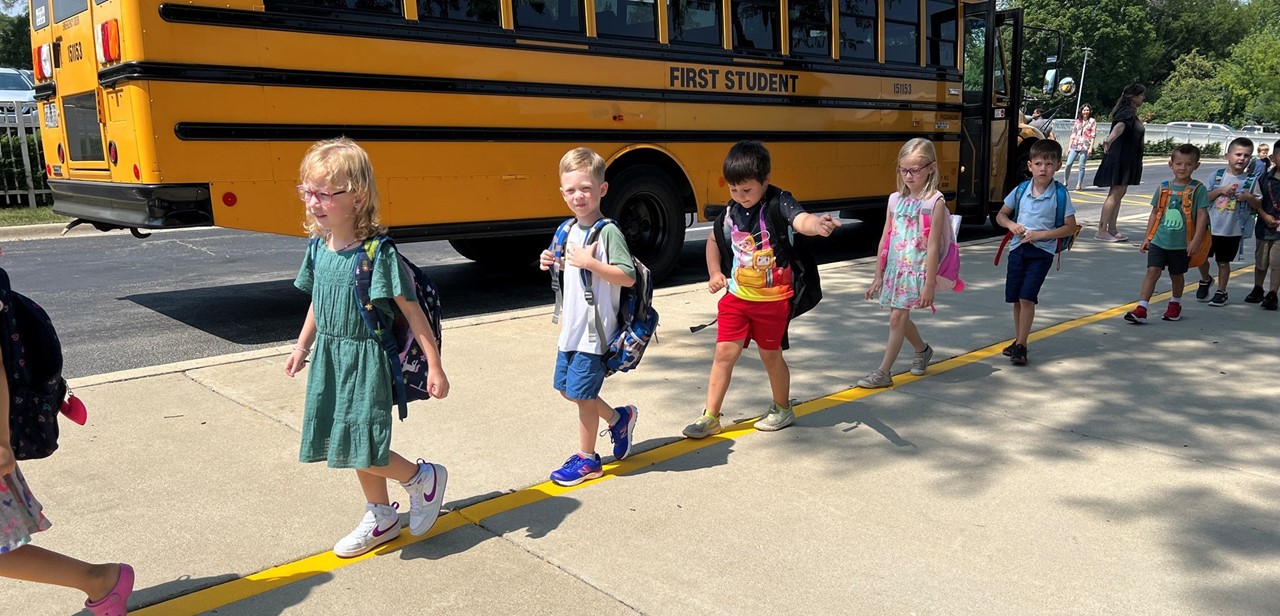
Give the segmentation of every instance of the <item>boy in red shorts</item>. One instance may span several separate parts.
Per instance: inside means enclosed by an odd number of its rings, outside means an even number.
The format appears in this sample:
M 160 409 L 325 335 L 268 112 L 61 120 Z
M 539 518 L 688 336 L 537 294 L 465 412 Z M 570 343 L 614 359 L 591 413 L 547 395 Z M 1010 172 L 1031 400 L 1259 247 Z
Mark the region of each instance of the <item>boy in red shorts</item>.
M 790 373 L 782 355 L 794 295 L 791 233 L 827 236 L 841 223 L 827 214 L 819 216 L 805 212 L 791 194 L 769 183 L 771 164 L 769 151 L 760 142 L 744 141 L 732 147 L 722 167 L 731 198 L 723 218 L 716 223 L 725 227 L 731 263 L 722 269 L 722 250 L 714 235 L 708 239 L 706 251 L 710 293 L 715 293 L 727 287 L 729 292 L 720 299 L 717 311 L 718 331 L 716 349 L 708 384 L 706 406 L 700 418 L 682 431 L 689 438 L 701 438 L 721 432 L 720 413 L 734 367 L 744 348 L 754 339 L 769 379 L 773 401 L 766 413 L 753 425 L 757 430 L 777 431 L 791 424 L 796 417 L 789 401 Z M 774 220 L 784 220 L 786 226 L 780 229 Z

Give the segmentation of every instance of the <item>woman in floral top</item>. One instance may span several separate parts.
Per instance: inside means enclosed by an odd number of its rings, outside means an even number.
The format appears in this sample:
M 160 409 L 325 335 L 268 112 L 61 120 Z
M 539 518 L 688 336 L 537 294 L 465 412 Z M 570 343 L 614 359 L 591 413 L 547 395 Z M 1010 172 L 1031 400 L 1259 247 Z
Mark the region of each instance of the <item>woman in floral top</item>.
M 1090 151 L 1092 150 L 1097 131 L 1097 122 L 1092 116 L 1092 110 L 1090 105 L 1086 104 L 1081 107 L 1078 116 L 1074 123 L 1069 144 L 1069 152 L 1065 166 L 1065 185 L 1070 186 L 1071 169 L 1074 162 L 1079 159 L 1079 173 L 1075 190 L 1081 190 L 1085 172 L 1085 164 Z

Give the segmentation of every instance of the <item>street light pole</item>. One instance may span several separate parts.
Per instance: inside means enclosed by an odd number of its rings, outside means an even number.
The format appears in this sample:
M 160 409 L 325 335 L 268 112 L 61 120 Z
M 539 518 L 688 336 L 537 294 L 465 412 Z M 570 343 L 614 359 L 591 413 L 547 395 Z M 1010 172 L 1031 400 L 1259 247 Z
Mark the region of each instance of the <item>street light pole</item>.
M 1077 102 L 1073 119 L 1074 120 L 1079 118 L 1085 75 L 1087 68 L 1088 55 L 1093 50 L 1088 47 L 1083 47 L 1084 57 L 1081 74 L 1080 82 L 1078 85 L 1078 91 Z

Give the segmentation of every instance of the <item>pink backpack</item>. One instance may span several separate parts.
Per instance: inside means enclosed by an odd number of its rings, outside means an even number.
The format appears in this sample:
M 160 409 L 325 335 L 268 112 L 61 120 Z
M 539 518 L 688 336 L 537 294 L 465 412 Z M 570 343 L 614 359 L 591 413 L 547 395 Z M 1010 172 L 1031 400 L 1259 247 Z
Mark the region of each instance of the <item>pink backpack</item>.
M 944 227 L 947 232 L 947 243 L 939 263 L 938 276 L 951 282 L 953 292 L 959 292 L 965 290 L 966 284 L 960 277 L 960 256 L 957 243 L 958 235 L 958 230 L 961 220 L 961 216 L 952 214 L 944 218 Z M 886 235 L 879 254 L 879 266 L 883 267 L 887 259 L 890 244 L 892 237 L 893 228 L 891 224 L 889 230 Z M 921 207 L 921 222 L 925 238 L 928 239 L 931 229 L 931 211 Z M 888 206 L 890 210 L 895 210 L 900 198 L 900 194 L 896 192 L 890 196 Z M 941 197 L 941 193 L 934 193 L 926 202 L 932 202 Z

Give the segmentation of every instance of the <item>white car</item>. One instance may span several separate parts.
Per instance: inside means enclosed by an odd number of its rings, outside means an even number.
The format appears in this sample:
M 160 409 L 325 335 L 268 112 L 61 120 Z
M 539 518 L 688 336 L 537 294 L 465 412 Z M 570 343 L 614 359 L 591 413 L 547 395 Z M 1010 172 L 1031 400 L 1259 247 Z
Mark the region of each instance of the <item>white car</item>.
M 13 113 L 16 104 L 22 107 L 24 114 L 29 114 L 35 110 L 35 100 L 33 87 L 19 69 L 11 68 L 0 68 L 0 109 L 9 114 Z

